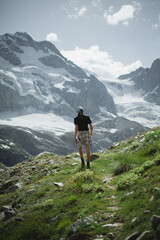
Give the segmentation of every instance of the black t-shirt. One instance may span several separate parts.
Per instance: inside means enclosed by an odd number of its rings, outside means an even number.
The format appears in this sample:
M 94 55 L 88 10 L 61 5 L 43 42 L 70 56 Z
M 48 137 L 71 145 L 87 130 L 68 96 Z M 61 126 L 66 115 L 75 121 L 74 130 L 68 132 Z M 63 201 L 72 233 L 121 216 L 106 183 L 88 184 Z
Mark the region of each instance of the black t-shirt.
M 78 125 L 78 131 L 84 131 L 89 130 L 88 125 L 88 124 L 92 123 L 89 116 L 82 115 L 78 115 L 75 119 L 74 117 L 74 124 L 77 125 Z

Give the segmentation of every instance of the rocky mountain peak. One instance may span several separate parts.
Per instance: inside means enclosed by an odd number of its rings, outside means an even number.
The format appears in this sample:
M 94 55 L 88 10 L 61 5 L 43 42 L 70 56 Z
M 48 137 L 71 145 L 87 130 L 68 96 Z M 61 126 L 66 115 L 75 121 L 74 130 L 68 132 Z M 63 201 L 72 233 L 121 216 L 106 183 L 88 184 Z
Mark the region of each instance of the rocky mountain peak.
M 151 70 L 153 71 L 160 72 L 160 58 L 159 58 L 155 60 L 154 61 L 151 66 Z
M 131 72 L 132 73 L 121 75 L 117 78 L 120 79 L 122 79 L 120 80 L 132 78 L 138 75 L 142 72 L 143 72 L 144 68 L 141 67 L 137 69 L 136 70 Z
M 17 32 L 14 34 L 9 34 L 7 33 L 1 36 L 0 37 L 1 44 L 7 45 L 9 49 L 15 52 L 17 52 L 16 49 L 17 51 L 17 47 L 30 47 L 35 49 L 36 51 L 41 50 L 45 53 L 53 52 L 54 53 L 62 57 L 63 57 L 56 47 L 55 46 L 55 45 L 48 41 L 35 41 L 31 35 L 29 33 L 25 32 Z M 23 50 L 19 51 L 18 52 L 24 53 L 23 52 Z

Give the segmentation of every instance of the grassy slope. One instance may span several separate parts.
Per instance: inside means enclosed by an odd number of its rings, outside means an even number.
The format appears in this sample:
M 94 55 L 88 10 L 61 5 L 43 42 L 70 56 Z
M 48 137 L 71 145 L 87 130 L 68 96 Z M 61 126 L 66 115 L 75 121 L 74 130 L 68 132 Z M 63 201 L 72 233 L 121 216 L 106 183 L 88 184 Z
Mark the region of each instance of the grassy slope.
M 103 153 L 98 153 L 99 158 L 93 161 L 91 166 L 91 170 L 82 170 L 79 166 L 80 163 L 75 154 L 63 157 L 61 157 L 51 154 L 46 154 L 34 158 L 28 162 L 17 164 L 16 167 L 20 171 L 19 176 L 19 180 L 24 183 L 24 187 L 13 193 L 3 194 L 0 195 L 0 207 L 6 205 L 12 205 L 16 206 L 16 216 L 5 221 L 0 220 L 0 231 L 2 240 L 26 240 L 30 239 L 47 240 L 57 240 L 63 237 L 65 239 L 73 234 L 76 236 L 71 239 L 93 239 L 102 234 L 104 239 L 108 239 L 108 233 L 112 232 L 117 240 L 122 240 L 135 231 L 141 232 L 152 229 L 150 220 L 152 215 L 160 215 L 160 191 L 154 192 L 155 187 L 160 187 L 160 168 L 159 164 L 160 154 L 160 128 L 155 128 L 150 131 L 128 140 L 120 143 Z M 91 216 L 92 221 L 89 225 L 82 224 L 75 233 L 70 228 L 76 221 Z M 59 188 L 53 184 L 55 182 L 61 182 L 65 185 Z M 105 226 L 109 224 L 117 223 L 118 227 Z M 27 191 L 33 187 L 35 190 L 31 195 Z M 75 166 L 73 163 L 79 163 Z M 34 165 L 36 168 L 31 169 Z M 21 217 L 20 221 L 17 217 Z

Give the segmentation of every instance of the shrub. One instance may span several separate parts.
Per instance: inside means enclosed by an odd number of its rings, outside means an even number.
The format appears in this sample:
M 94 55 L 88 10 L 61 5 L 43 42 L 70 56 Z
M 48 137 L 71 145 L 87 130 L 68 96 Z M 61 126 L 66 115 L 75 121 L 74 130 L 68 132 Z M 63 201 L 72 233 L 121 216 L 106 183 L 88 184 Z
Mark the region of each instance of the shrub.
M 92 183 L 93 179 L 93 172 L 89 170 L 87 170 L 85 171 L 80 172 L 76 173 L 73 177 L 73 180 L 76 182 L 80 182 L 78 181 L 83 182 L 84 182 L 88 181 L 86 182 L 91 181 Z
M 104 186 L 97 184 L 92 184 L 94 183 L 90 184 L 83 184 L 82 187 L 82 191 L 86 193 L 94 192 L 98 192 L 96 193 L 100 192 L 104 192 L 104 188 L 105 190 Z
M 131 164 L 125 163 L 119 163 L 115 168 L 113 174 L 115 175 L 119 175 L 132 169 L 133 168 Z
M 148 161 L 143 164 L 140 166 L 133 169 L 127 174 L 121 177 L 117 184 L 118 190 L 124 190 L 135 184 L 139 177 L 140 176 L 144 174 L 147 170 L 156 164 L 156 160 L 157 158 L 151 161 Z
M 129 187 L 134 185 L 138 179 L 138 175 L 134 173 L 130 173 L 126 175 L 118 181 L 117 186 L 118 190 L 124 190 L 128 188 L 129 188 Z

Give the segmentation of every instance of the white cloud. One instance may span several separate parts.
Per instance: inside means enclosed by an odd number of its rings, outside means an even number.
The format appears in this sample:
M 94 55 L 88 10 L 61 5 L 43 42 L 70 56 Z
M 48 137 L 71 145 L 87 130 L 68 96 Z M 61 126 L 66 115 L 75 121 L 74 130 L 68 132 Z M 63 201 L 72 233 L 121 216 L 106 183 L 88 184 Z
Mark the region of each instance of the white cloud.
M 84 49 L 77 47 L 72 51 L 66 51 L 62 50 L 61 53 L 70 60 L 77 64 L 79 66 L 83 68 L 96 74 L 102 80 L 110 80 L 116 78 L 120 75 L 130 73 L 130 72 L 135 70 L 141 66 L 142 66 L 141 62 L 138 60 L 135 62 L 129 65 L 124 66 L 122 63 L 114 60 L 113 57 L 106 52 L 102 51 L 100 51 L 99 46 L 95 45 L 93 46 L 92 46 L 88 49 Z
M 54 33 L 50 33 L 46 36 L 46 40 L 52 42 L 52 43 L 62 41 L 60 40 L 59 40 L 57 35 Z
M 160 13 L 158 17 L 158 22 L 152 25 L 153 30 L 154 29 L 156 29 L 160 28 Z
M 86 9 L 87 10 L 85 6 L 83 6 L 78 12 L 78 16 L 82 16 L 86 13 Z
M 138 13 L 141 9 L 141 5 L 139 3 L 135 2 L 134 3 L 133 5 L 123 5 L 118 12 L 117 12 L 113 14 L 112 15 L 113 9 L 112 5 L 107 12 L 106 10 L 104 13 L 104 17 L 109 25 L 117 25 L 121 23 L 124 25 L 128 25 L 130 20 L 131 20 L 135 17 L 136 13 Z
M 73 19 L 71 18 L 78 19 L 80 17 L 84 16 L 86 14 L 87 10 L 86 6 L 82 6 L 81 8 L 76 8 L 78 7 L 74 8 L 73 13 L 70 12 L 67 8 L 63 7 L 63 8 L 66 13 L 68 17 L 68 18 Z

